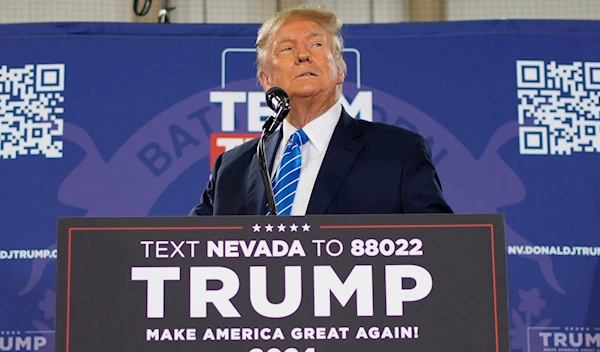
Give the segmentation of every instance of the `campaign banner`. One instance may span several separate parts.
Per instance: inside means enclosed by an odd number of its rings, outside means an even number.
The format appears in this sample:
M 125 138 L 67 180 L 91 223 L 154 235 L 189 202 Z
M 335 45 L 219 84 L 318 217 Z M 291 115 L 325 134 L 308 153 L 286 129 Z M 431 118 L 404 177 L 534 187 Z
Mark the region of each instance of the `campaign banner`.
M 56 347 L 58 351 L 195 351 L 200 350 L 252 352 L 286 352 L 361 351 L 372 349 L 385 352 L 401 350 L 506 351 L 509 343 L 503 217 L 499 215 L 431 216 L 388 216 L 233 217 L 189 218 L 115 218 L 61 219 L 59 241 Z

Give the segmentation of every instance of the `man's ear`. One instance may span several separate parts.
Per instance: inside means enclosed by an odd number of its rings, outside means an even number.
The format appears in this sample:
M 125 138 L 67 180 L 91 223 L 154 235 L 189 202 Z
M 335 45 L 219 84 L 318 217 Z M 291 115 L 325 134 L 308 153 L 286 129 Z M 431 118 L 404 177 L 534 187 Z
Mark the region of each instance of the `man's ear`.
M 344 83 L 344 74 L 343 70 L 339 67 L 337 67 L 337 79 L 336 83 L 340 85 Z
M 259 80 L 264 91 L 268 91 L 271 87 L 269 80 L 268 75 L 264 70 L 260 72 L 259 76 Z

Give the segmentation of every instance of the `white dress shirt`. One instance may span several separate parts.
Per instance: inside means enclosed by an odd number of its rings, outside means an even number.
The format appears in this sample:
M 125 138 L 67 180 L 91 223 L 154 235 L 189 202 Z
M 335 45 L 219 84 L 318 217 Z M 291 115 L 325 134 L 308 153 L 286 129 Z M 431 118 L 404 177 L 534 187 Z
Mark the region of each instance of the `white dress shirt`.
M 295 196 L 293 205 L 291 211 L 291 216 L 301 216 L 305 215 L 316 179 L 333 133 L 341 115 L 342 107 L 341 101 L 338 101 L 327 111 L 322 115 L 314 119 L 302 128 L 309 140 L 301 147 L 301 171 Z M 274 176 L 281 160 L 287 143 L 290 137 L 297 129 L 289 123 L 286 118 L 283 122 L 281 127 L 283 135 L 274 160 L 272 174 L 270 175 Z

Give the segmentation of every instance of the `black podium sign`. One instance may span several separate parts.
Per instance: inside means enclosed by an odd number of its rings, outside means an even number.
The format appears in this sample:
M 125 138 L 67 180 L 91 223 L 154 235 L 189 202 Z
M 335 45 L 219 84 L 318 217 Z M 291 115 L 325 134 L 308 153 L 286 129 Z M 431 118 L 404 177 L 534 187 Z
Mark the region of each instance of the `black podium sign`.
M 508 334 L 504 229 L 502 215 L 441 215 L 426 215 L 266 217 L 102 218 L 64 218 L 59 220 L 56 343 L 56 352 L 185 351 L 284 352 L 434 351 L 489 352 L 509 351 Z

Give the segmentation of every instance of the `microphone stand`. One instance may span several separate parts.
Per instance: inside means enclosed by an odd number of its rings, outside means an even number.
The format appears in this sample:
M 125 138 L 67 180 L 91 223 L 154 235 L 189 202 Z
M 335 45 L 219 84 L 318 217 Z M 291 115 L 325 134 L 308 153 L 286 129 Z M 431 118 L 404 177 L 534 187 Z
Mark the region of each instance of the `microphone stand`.
M 271 135 L 277 128 L 285 118 L 289 112 L 290 108 L 288 104 L 281 104 L 275 112 L 275 114 L 268 118 L 263 127 L 263 131 L 260 137 L 257 148 L 257 152 L 260 169 L 263 182 L 266 191 L 267 199 L 270 211 L 270 215 L 277 215 L 274 191 L 272 186 L 268 169 L 268 164 L 266 158 L 266 142 Z

